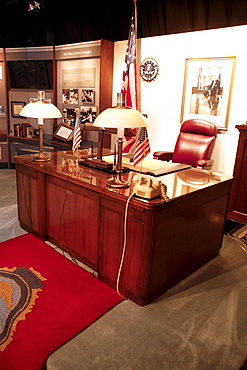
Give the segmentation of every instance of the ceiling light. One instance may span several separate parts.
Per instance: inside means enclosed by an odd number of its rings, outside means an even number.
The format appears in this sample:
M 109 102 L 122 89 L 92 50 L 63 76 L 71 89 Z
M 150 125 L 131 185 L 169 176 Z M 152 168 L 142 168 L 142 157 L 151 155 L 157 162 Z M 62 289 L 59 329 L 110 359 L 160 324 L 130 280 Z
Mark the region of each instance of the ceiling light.
M 35 6 L 33 4 L 29 3 L 29 7 L 28 10 L 29 12 L 35 9 Z
M 38 12 L 41 8 L 43 5 L 40 5 L 42 4 L 36 1 L 35 0 L 33 4 L 31 3 L 29 3 L 29 6 L 28 11 L 30 12 L 34 11 Z

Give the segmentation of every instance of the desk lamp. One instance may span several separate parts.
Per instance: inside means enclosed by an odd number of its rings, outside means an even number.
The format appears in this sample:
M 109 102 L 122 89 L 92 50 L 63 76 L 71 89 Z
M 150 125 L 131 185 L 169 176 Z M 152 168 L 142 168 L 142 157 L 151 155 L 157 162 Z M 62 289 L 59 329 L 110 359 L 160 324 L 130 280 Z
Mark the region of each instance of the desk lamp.
M 19 114 L 21 116 L 32 118 L 38 118 L 39 136 L 39 152 L 38 156 L 34 157 L 32 161 L 42 162 L 46 162 L 51 159 L 44 153 L 43 144 L 43 122 L 46 117 L 51 119 L 58 118 L 62 117 L 62 115 L 56 106 L 49 102 L 45 101 L 45 91 L 38 91 L 38 100 L 33 102 L 29 103 L 23 107 Z
M 125 93 L 118 93 L 117 96 L 117 106 L 110 108 L 108 108 L 99 114 L 93 124 L 94 126 L 104 128 L 117 128 L 117 134 L 118 138 L 117 143 L 117 161 L 116 176 L 110 179 L 107 184 L 108 186 L 116 188 L 124 188 L 129 187 L 130 184 L 126 181 L 122 179 L 122 155 L 123 139 L 125 128 L 138 128 L 147 126 L 146 122 L 144 118 L 140 112 L 132 108 L 125 106 Z

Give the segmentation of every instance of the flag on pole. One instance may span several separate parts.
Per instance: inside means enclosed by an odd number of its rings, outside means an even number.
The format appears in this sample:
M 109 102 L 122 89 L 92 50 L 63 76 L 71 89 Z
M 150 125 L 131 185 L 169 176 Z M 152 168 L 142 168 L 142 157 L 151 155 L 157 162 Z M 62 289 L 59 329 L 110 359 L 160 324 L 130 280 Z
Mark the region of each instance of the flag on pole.
M 75 152 L 75 150 L 80 147 L 80 143 L 82 140 L 81 136 L 80 123 L 80 115 L 77 111 L 76 116 L 75 126 L 74 130 L 73 141 L 72 148 L 74 154 Z
M 125 55 L 125 64 L 123 74 L 122 83 L 122 87 L 121 92 L 126 94 L 126 106 L 131 107 L 137 109 L 138 105 L 137 92 L 136 66 L 136 48 L 137 28 L 136 24 L 137 20 L 136 13 L 136 0 L 133 0 L 134 2 L 131 19 L 131 23 L 129 33 L 128 42 Z M 136 136 L 128 137 L 126 135 L 125 140 L 123 147 L 123 152 L 128 153 L 136 142 Z M 136 129 L 133 129 L 133 131 L 136 135 Z
M 150 146 L 149 140 L 146 127 L 141 127 L 139 133 L 138 139 L 134 154 L 134 166 L 135 166 L 147 156 L 150 152 L 151 151 Z
M 121 92 L 126 94 L 126 105 L 135 109 L 137 109 L 138 102 L 137 99 L 137 93 L 136 70 L 136 39 L 137 35 L 136 28 L 136 4 L 134 3 L 131 19 L 131 23 L 129 33 L 128 42 L 125 55 L 125 64 L 123 74 L 122 87 Z

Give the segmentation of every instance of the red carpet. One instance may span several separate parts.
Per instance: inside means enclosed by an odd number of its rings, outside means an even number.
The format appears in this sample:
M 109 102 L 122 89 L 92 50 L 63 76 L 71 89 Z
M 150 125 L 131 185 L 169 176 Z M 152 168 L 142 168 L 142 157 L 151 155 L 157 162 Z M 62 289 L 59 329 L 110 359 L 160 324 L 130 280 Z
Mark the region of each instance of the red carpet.
M 115 290 L 98 280 L 90 273 L 83 270 L 71 262 L 40 240 L 29 233 L 16 238 L 0 243 L 0 369 L 9 370 L 41 370 L 46 360 L 52 352 L 76 335 L 121 301 Z

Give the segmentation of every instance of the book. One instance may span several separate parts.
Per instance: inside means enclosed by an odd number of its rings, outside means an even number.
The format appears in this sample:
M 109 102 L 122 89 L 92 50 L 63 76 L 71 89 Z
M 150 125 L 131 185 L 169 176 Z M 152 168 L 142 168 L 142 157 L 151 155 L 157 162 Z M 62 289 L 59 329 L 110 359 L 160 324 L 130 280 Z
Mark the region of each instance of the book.
M 32 126 L 28 123 L 22 123 L 21 126 L 21 136 L 23 137 L 27 137 L 27 127 L 31 127 Z
M 19 124 L 14 124 L 13 126 L 14 136 L 18 136 L 19 138 L 20 134 L 20 124 L 18 123 Z

